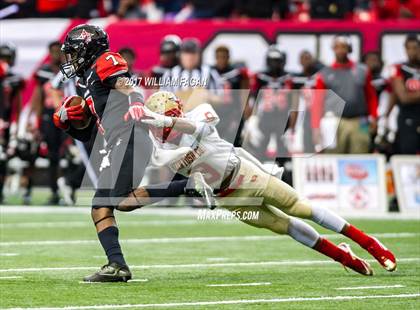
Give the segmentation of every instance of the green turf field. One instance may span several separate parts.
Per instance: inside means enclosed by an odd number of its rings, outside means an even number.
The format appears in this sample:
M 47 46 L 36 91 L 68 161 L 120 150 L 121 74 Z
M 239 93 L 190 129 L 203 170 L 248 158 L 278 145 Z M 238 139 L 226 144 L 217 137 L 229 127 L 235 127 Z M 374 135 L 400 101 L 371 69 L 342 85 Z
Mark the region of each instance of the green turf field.
M 256 229 L 234 221 L 199 221 L 193 216 L 142 215 L 141 210 L 133 214 L 118 214 L 123 249 L 137 281 L 124 284 L 80 284 L 81 277 L 92 272 L 106 262 L 88 214 L 11 214 L 5 213 L 1 214 L 0 267 L 0 308 L 42 308 L 91 309 L 95 304 L 97 309 L 115 309 L 160 308 L 173 307 L 181 309 L 399 309 L 420 309 L 420 222 L 412 220 L 358 220 L 354 222 L 366 231 L 376 234 L 383 243 L 394 251 L 400 260 L 398 270 L 393 273 L 386 272 L 375 262 L 371 261 L 376 274 L 372 277 L 364 277 L 352 272 L 347 272 L 339 265 L 284 236 L 278 237 L 268 231 Z M 365 258 L 371 258 L 356 245 L 350 242 L 355 252 Z M 337 243 L 345 239 L 335 235 L 331 239 Z

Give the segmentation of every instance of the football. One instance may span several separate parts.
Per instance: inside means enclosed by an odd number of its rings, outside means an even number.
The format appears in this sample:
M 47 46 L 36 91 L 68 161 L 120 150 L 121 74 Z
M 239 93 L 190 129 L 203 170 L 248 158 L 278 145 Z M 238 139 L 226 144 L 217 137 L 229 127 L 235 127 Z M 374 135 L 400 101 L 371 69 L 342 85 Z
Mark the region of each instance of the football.
M 69 121 L 72 127 L 76 129 L 80 130 L 84 129 L 89 126 L 92 116 L 92 114 L 88 105 L 82 97 L 78 96 L 74 96 L 67 104 L 69 106 L 76 106 L 80 104 L 83 106 L 84 113 L 83 114 L 83 119 L 81 120 L 75 120 Z

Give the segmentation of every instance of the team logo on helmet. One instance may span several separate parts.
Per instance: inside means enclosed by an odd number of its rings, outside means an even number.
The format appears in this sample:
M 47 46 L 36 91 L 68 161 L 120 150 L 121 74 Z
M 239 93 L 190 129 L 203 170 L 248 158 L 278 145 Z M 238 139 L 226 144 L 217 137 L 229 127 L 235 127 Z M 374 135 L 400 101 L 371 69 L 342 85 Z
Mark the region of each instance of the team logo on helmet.
M 92 34 L 88 32 L 84 29 L 83 29 L 78 38 L 79 39 L 83 40 L 84 42 L 89 43 L 92 39 Z

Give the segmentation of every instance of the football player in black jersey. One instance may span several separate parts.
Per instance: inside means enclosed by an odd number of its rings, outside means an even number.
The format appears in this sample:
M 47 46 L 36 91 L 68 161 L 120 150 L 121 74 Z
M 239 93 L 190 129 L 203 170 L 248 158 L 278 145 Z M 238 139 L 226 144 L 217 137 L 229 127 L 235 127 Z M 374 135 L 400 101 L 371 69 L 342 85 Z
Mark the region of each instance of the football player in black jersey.
M 256 153 L 259 160 L 270 160 L 272 154 L 267 154 L 267 149 L 272 133 L 276 135 L 277 148 L 275 156 L 279 164 L 284 164 L 288 155 L 286 147 L 283 141 L 283 135 L 287 129 L 286 126 L 293 128 L 296 120 L 297 113 L 291 112 L 292 104 L 291 97 L 293 93 L 290 91 L 293 85 L 291 74 L 285 71 L 286 59 L 286 54 L 278 49 L 275 45 L 271 45 L 267 51 L 266 56 L 266 70 L 255 75 L 251 90 L 251 94 L 254 98 L 260 114 L 259 127 L 263 135 L 263 138 Z
M 243 126 L 248 93 L 247 91 L 239 91 L 241 90 L 249 90 L 249 76 L 247 68 L 243 65 L 233 65 L 230 60 L 230 52 L 227 46 L 221 45 L 216 48 L 215 53 L 216 64 L 213 68 L 217 71 L 220 76 L 223 87 L 223 99 L 219 104 L 215 104 L 214 107 L 217 113 L 224 116 L 220 121 L 217 128 L 221 136 L 226 140 L 237 146 L 241 146 L 241 134 Z
M 391 75 L 392 88 L 397 98 L 397 104 L 400 109 L 398 117 L 398 129 L 396 141 L 397 152 L 400 154 L 420 154 L 420 66 L 420 41 L 417 34 L 408 35 L 404 43 L 407 56 L 407 61 L 403 63 L 394 66 Z
M 25 83 L 23 78 L 15 73 L 11 70 L 14 65 L 16 56 L 16 47 L 10 43 L 5 43 L 0 46 L 0 204 L 3 200 L 3 186 L 6 175 L 7 162 L 7 158 L 16 155 L 18 145 L 17 134 L 19 116 L 22 106 L 22 93 Z
M 138 89 L 129 82 L 130 76 L 126 61 L 117 53 L 109 52 L 109 38 L 104 30 L 96 26 L 84 24 L 76 27 L 69 31 L 62 46 L 62 50 L 66 56 L 67 62 L 61 66 L 62 73 L 68 78 L 78 77 L 77 92 L 88 104 L 93 117 L 88 126 L 83 129 L 76 129 L 71 125 L 71 121 L 81 119 L 84 113 L 82 105 L 70 106 L 66 105 L 72 98 L 67 98 L 54 115 L 54 123 L 77 140 L 86 141 L 91 138 L 91 132 L 95 124 L 106 141 L 106 153 L 100 165 L 97 189 L 92 202 L 92 219 L 96 227 L 99 240 L 108 258 L 108 263 L 92 275 L 83 279 L 89 282 L 118 282 L 131 280 L 131 273 L 125 261 L 119 242 L 119 233 L 114 216 L 114 209 L 128 212 L 149 202 L 153 199 L 178 196 L 184 193 L 188 180 L 175 181 L 161 186 L 149 186 L 137 188 L 151 157 L 152 146 L 147 127 L 138 122 L 143 116 L 143 99 Z M 193 187 L 202 194 L 210 195 L 210 190 L 199 175 L 193 182 Z

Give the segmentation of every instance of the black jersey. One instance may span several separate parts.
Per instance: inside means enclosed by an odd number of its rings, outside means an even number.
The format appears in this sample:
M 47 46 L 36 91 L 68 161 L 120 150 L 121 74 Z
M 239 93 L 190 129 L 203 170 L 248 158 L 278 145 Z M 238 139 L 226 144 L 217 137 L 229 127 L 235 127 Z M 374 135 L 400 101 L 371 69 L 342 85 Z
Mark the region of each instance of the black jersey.
M 35 73 L 35 79 L 40 87 L 42 91 L 41 96 L 42 103 L 45 109 L 53 110 L 56 108 L 54 100 L 50 99 L 48 95 L 49 81 L 51 81 L 56 75 L 59 72 L 57 68 L 55 68 L 50 64 L 46 64 L 42 65 Z
M 19 93 L 24 89 L 25 82 L 23 77 L 10 71 L 1 79 L 2 97 L 3 95 L 2 101 L 3 105 L 2 114 L 0 117 L 7 121 L 16 121 L 16 119 L 19 107 L 17 105 Z
M 379 98 L 383 91 L 384 91 L 390 88 L 389 81 L 385 78 L 379 74 L 372 76 L 372 80 L 371 83 L 375 90 L 378 98 Z
M 406 63 L 401 63 L 403 64 L 398 64 L 394 66 L 393 71 L 390 78 L 402 78 L 405 87 L 408 92 L 415 91 L 420 91 L 420 68 L 413 67 Z M 410 117 L 415 117 L 420 120 L 420 102 L 416 104 L 402 104 L 398 101 L 397 103 L 400 108 L 400 113 L 401 113 Z
M 292 89 L 292 79 L 291 75 L 286 72 L 282 75 L 278 77 L 272 77 L 269 73 L 265 72 L 261 72 L 256 74 L 253 79 L 251 90 L 252 95 L 255 99 L 260 109 L 266 112 L 269 112 L 276 108 L 280 110 L 286 110 L 289 106 L 289 101 L 287 97 L 288 92 L 283 90 L 288 90 Z
M 124 122 L 124 114 L 128 111 L 129 105 L 129 101 L 128 96 L 114 89 L 115 84 L 118 77 L 130 77 L 127 64 L 120 54 L 111 52 L 106 52 L 99 56 L 95 62 L 84 74 L 78 81 L 76 87 L 77 94 L 84 98 L 96 120 L 96 124 L 99 132 L 103 134 L 108 143 L 114 143 L 116 139 L 125 131 L 131 129 L 131 125 Z M 85 130 L 79 130 L 69 129 L 68 133 L 78 140 L 88 140 L 90 137 L 90 133 L 93 126 L 92 124 Z
M 226 69 L 222 70 L 218 70 L 217 67 L 213 67 L 214 70 L 217 71 L 220 77 L 220 84 L 223 89 L 223 103 L 228 105 L 240 103 L 241 98 L 239 91 L 233 91 L 243 88 L 243 84 L 244 80 L 248 80 L 249 78 L 247 69 L 244 67 L 235 67 L 230 65 Z

